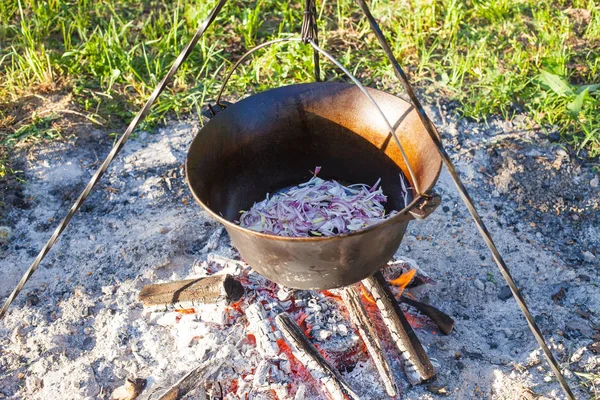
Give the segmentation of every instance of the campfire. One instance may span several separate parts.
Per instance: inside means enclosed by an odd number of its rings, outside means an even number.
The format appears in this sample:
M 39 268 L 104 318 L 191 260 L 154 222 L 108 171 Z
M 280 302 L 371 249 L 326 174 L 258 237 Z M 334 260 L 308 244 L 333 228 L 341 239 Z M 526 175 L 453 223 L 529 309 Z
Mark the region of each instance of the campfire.
M 416 269 L 414 264 L 403 261 L 390 262 L 382 271 L 354 285 L 332 290 L 294 290 L 283 287 L 257 274 L 245 262 L 211 254 L 206 261 L 197 263 L 193 266 L 197 279 L 149 285 L 143 288 L 139 296 L 153 321 L 170 328 L 178 346 L 191 348 L 209 343 L 223 350 L 208 358 L 171 387 L 154 389 L 158 394 L 151 397 L 165 399 L 179 397 L 192 390 L 204 390 L 208 398 L 225 399 L 358 399 L 357 387 L 363 392 L 367 389 L 374 394 L 371 398 L 396 398 L 401 396 L 401 388 L 407 384 L 417 385 L 434 378 L 435 370 L 413 328 L 426 329 L 447 334 L 452 330 L 453 320 L 438 309 L 420 302 L 409 293 L 411 288 L 434 283 L 431 279 Z M 233 345 L 217 340 L 223 330 L 236 331 L 240 339 Z

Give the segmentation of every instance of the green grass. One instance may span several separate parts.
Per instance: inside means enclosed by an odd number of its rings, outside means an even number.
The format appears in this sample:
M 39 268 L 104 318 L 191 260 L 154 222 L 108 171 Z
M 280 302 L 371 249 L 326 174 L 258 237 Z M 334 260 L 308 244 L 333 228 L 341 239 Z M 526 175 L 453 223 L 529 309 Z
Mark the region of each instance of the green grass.
M 574 372 L 579 377 L 580 381 L 580 386 L 586 388 L 589 392 L 590 396 L 590 400 L 600 400 L 600 374 L 595 373 Z
M 373 0 L 372 10 L 391 40 L 394 52 L 410 72 L 411 78 L 431 96 L 441 96 L 458 104 L 458 111 L 465 117 L 483 121 L 494 115 L 509 119 L 519 112 L 527 112 L 533 124 L 559 132 L 565 142 L 592 157 L 600 156 L 600 90 L 596 84 L 600 83 L 600 5 L 592 0 L 467 0 Z M 6 102 L 0 109 L 0 146 L 11 147 L 26 141 L 57 138 L 61 129 L 55 116 L 15 118 L 14 107 L 30 94 L 70 93 L 78 111 L 114 129 L 121 129 L 142 105 L 215 2 L 200 0 L 159 1 L 155 0 L 2 0 L 0 4 L 0 98 Z M 230 1 L 156 104 L 145 127 L 161 122 L 168 115 L 196 112 L 206 99 L 213 98 L 228 66 L 249 47 L 272 38 L 298 34 L 301 25 L 302 3 L 279 0 Z M 349 0 L 323 0 L 318 3 L 321 42 L 369 85 L 385 89 L 399 87 L 388 64 L 355 3 Z M 234 99 L 273 87 L 312 80 L 311 50 L 299 44 L 288 44 L 260 51 L 251 63 L 244 65 L 233 77 L 228 92 Z M 326 79 L 344 79 L 329 63 L 324 63 Z

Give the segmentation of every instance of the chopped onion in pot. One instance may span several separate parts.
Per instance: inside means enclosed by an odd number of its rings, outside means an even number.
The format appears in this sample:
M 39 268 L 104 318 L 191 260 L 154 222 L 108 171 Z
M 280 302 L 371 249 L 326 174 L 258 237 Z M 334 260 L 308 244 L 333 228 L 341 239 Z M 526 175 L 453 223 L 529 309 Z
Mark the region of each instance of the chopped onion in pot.
M 371 187 L 365 184 L 354 184 L 346 186 L 334 180 L 324 180 L 317 176 L 321 168 L 317 166 L 313 176 L 309 181 L 282 190 L 271 196 L 267 195 L 264 201 L 256 203 L 247 211 L 240 211 L 239 225 L 248 229 L 264 233 L 289 237 L 332 236 L 356 231 L 381 222 L 397 212 L 386 213 L 384 205 L 387 201 L 380 185 L 381 178 Z M 407 190 L 401 175 L 401 183 L 406 197 Z

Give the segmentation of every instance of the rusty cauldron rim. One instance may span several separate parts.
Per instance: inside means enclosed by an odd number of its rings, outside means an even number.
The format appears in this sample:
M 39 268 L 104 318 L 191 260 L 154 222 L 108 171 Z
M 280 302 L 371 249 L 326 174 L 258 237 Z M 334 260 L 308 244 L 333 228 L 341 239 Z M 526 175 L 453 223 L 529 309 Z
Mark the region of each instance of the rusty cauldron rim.
M 200 199 L 189 180 L 188 168 L 189 162 L 189 151 L 185 164 L 185 179 L 196 202 L 215 219 L 222 224 L 233 229 L 256 236 L 264 238 L 290 242 L 302 242 L 333 241 L 342 238 L 361 235 L 366 232 L 380 228 L 382 226 L 395 223 L 401 220 L 411 220 L 415 219 L 409 212 L 418 204 L 429 198 L 422 194 L 416 196 L 409 204 L 392 216 L 387 218 L 381 222 L 369 226 L 349 233 L 339 234 L 332 236 L 288 237 L 264 233 L 248 229 L 226 219 L 214 211 Z M 350 87 L 356 87 L 355 85 L 341 82 L 314 82 L 312 83 L 302 83 L 282 86 L 251 95 L 237 102 L 230 105 L 225 109 L 219 112 L 214 118 L 221 117 L 220 114 L 226 115 L 230 108 L 235 108 L 238 104 L 250 101 L 257 96 L 267 95 L 271 92 L 277 91 L 296 86 L 323 85 L 344 85 Z M 404 99 L 386 92 L 368 87 L 367 89 L 385 93 L 407 103 Z M 434 186 L 437 181 L 441 172 L 441 160 L 434 180 L 433 178 Z M 196 140 L 202 129 L 202 127 L 192 141 Z M 414 188 L 410 188 L 414 195 L 415 191 Z

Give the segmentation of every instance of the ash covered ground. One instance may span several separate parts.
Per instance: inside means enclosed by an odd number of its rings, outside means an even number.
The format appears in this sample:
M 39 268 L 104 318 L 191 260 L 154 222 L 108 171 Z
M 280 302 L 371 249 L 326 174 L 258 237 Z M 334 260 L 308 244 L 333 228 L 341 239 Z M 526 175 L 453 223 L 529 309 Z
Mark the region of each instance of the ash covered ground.
M 234 337 L 181 348 L 173 334 L 173 329 L 144 311 L 136 296 L 145 284 L 195 277 L 194 262 L 206 260 L 211 254 L 236 257 L 226 233 L 193 202 L 184 180 L 183 165 L 187 149 L 198 128 L 197 122 L 172 122 L 153 133 L 142 133 L 127 145 L 0 324 L 0 398 L 64 399 L 105 398 L 127 378 L 148 378 L 148 390 L 160 383 L 171 384 L 201 361 L 212 357 Z M 520 128 L 518 123 L 495 122 L 485 125 L 456 120 L 431 110 L 445 143 L 542 330 L 558 358 L 579 399 L 595 395 L 590 379 L 600 375 L 600 276 L 600 230 L 598 174 L 542 134 Z M 414 259 L 421 270 L 433 278 L 438 285 L 424 287 L 416 297 L 438 307 L 456 319 L 455 331 L 446 337 L 425 327 L 416 331 L 439 372 L 434 384 L 411 387 L 401 382 L 404 399 L 469 399 L 564 398 L 526 325 L 457 194 L 448 173 L 442 172 L 436 188 L 443 198 L 442 206 L 425 221 L 411 223 L 396 257 Z M 11 229 L 2 239 L 0 261 L 0 296 L 5 299 L 109 150 L 112 143 L 99 131 L 68 141 L 22 148 L 14 160 L 24 173 L 25 184 L 12 183 L 4 192 L 2 225 Z M 341 373 L 366 398 L 381 398 L 361 378 L 361 367 Z M 444 387 L 446 394 L 434 393 Z

